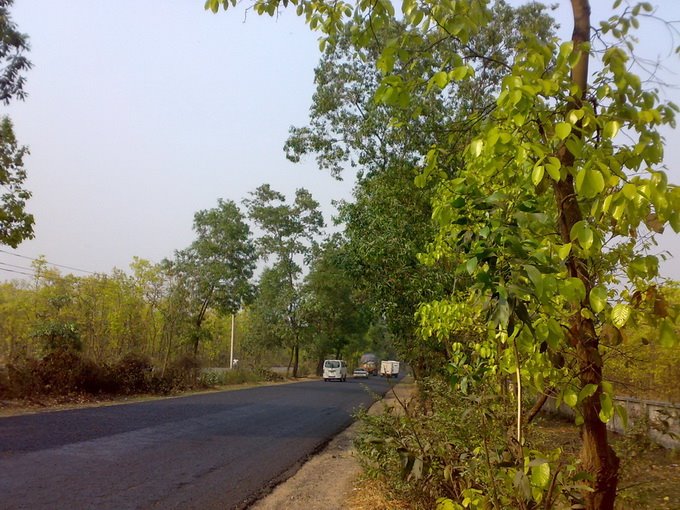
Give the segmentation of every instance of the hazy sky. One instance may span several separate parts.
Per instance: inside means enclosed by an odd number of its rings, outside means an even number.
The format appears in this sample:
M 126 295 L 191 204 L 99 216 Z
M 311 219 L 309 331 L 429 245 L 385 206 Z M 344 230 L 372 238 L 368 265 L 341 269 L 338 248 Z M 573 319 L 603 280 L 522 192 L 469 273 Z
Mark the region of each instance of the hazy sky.
M 214 15 L 203 10 L 204 0 L 166 0 L 162 2 L 69 0 L 15 0 L 12 18 L 30 38 L 33 68 L 27 75 L 28 99 L 0 109 L 12 116 L 19 141 L 31 147 L 26 187 L 34 193 L 28 208 L 36 217 L 35 239 L 22 243 L 14 253 L 29 257 L 44 255 L 50 262 L 98 272 L 109 272 L 113 267 L 126 268 L 135 255 L 156 262 L 191 243 L 193 236 L 191 228 L 194 211 L 216 206 L 218 197 L 238 202 L 265 181 L 290 196 L 297 187 L 307 187 L 322 205 L 328 223 L 335 210 L 330 201 L 351 196 L 353 174 L 340 183 L 314 167 L 313 158 L 296 166 L 285 159 L 282 149 L 290 125 L 305 125 L 313 91 L 313 69 L 319 58 L 317 39 L 294 14 L 285 12 L 277 20 L 250 14 L 244 22 L 244 9 Z M 667 56 L 671 43 L 664 28 L 657 24 L 641 35 L 647 57 Z M 680 154 L 677 133 L 667 133 L 672 150 L 667 159 L 672 182 L 680 183 Z M 661 0 L 658 14 L 665 19 L 680 19 L 680 0 Z M 610 0 L 593 0 L 594 20 L 606 15 Z M 0 262 L 27 266 L 31 261 L 0 252 Z M 667 266 L 674 278 L 680 279 L 679 261 Z M 673 56 L 667 65 L 675 71 L 680 70 L 679 59 Z M 664 246 L 673 251 L 678 244 L 676 235 Z M 669 72 L 666 79 L 680 85 L 680 76 Z M 669 95 L 680 105 L 680 94 L 674 89 Z M 0 279 L 19 276 L 0 270 Z

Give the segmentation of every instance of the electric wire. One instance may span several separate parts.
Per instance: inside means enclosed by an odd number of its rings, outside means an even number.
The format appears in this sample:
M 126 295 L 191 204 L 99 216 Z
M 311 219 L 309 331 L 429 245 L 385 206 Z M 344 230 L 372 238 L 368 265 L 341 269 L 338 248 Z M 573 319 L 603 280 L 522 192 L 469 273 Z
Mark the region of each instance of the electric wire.
M 28 260 L 35 261 L 41 260 L 51 266 L 77 271 L 94 275 L 96 272 L 78 268 L 72 266 L 64 265 L 53 263 L 44 259 L 40 259 L 23 255 L 16 253 L 11 252 L 6 250 L 0 249 L 0 253 L 4 253 L 9 255 Z

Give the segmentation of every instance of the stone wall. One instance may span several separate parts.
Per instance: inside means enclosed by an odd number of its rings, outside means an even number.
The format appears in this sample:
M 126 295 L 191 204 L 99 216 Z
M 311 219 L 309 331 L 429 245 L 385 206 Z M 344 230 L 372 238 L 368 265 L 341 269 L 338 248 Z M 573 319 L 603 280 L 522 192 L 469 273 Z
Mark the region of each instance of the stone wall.
M 617 414 L 607 425 L 608 429 L 621 434 L 646 432 L 651 440 L 668 449 L 680 448 L 680 405 L 666 402 L 655 401 L 624 397 L 615 397 L 615 403 L 622 406 L 626 409 L 628 417 L 627 428 L 624 428 L 622 420 Z M 565 417 L 574 418 L 574 411 L 564 403 L 557 409 L 555 405 L 555 400 L 551 398 L 543 408 L 549 413 L 555 413 Z
M 621 420 L 617 414 L 608 424 L 608 429 L 623 434 L 632 431 L 646 431 L 650 438 L 656 443 L 668 448 L 680 448 L 680 405 L 664 402 L 622 397 L 616 397 L 615 402 L 626 409 L 628 417 L 628 426 L 625 430 Z

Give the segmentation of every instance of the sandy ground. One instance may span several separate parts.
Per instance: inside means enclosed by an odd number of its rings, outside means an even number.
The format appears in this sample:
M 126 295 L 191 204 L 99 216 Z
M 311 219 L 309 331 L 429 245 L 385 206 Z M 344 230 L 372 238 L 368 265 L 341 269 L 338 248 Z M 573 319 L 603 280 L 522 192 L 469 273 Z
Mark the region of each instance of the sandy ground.
M 294 509 L 317 510 L 352 510 L 347 504 L 361 470 L 353 445 L 353 441 L 359 429 L 359 423 L 355 422 L 332 440 L 321 452 L 313 457 L 301 467 L 297 473 L 279 485 L 269 494 L 250 507 L 254 510 L 283 510 Z M 397 397 L 404 403 L 413 392 L 414 386 L 410 378 L 407 378 L 386 393 L 384 399 L 375 403 L 369 410 L 370 414 L 382 413 L 386 406 L 400 406 Z

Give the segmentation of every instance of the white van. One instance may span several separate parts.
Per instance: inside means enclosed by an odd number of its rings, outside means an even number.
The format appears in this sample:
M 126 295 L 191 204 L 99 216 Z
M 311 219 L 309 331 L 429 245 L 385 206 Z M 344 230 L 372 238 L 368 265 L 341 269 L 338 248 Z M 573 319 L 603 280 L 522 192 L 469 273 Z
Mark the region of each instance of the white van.
M 343 360 L 325 360 L 323 366 L 323 377 L 324 381 L 334 380 L 338 380 L 343 382 L 346 381 L 347 375 L 347 363 Z

